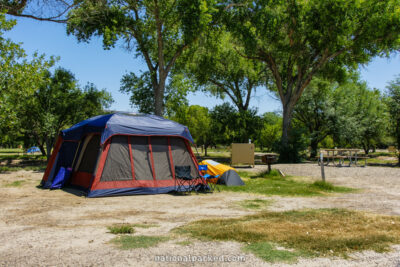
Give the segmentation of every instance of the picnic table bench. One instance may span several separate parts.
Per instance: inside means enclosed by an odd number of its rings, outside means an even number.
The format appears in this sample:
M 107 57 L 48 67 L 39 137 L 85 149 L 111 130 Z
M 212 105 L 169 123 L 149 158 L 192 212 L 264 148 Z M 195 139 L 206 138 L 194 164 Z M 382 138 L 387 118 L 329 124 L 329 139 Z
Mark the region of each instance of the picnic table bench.
M 361 151 L 358 149 L 349 149 L 341 148 L 337 149 L 320 149 L 320 153 L 326 152 L 322 157 L 328 161 L 324 162 L 325 167 L 331 163 L 335 166 L 342 167 L 344 164 L 344 162 L 347 158 L 349 161 L 349 167 L 354 164 L 356 166 L 357 166 L 358 160 L 364 160 L 364 165 L 361 167 L 365 167 L 367 165 L 367 161 L 368 157 L 364 155 L 361 155 L 357 152 Z M 322 164 L 320 163 L 320 157 L 318 157 L 318 165 Z M 337 164 L 335 160 L 339 160 Z

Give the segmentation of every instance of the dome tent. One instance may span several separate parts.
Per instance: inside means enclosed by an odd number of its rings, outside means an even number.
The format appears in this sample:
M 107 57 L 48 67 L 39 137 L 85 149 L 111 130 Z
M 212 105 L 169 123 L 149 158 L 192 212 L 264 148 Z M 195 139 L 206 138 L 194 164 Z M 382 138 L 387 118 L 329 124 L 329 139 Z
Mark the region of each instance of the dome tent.
M 222 184 L 228 186 L 240 186 L 245 185 L 245 184 L 238 174 L 235 169 L 231 167 L 217 162 L 212 160 L 204 160 L 198 164 L 203 165 L 207 165 L 207 169 L 206 174 L 210 175 L 214 177 L 218 177 L 217 182 L 217 184 Z
M 86 190 L 88 197 L 94 197 L 118 195 L 147 194 L 169 193 L 175 190 L 175 166 L 191 166 L 191 177 L 199 177 L 198 165 L 189 143 L 194 142 L 187 127 L 155 115 L 115 113 L 97 116 L 83 121 L 61 132 L 54 148 L 41 183 L 44 188 L 51 188 L 54 179 L 61 169 L 72 168 L 71 176 L 68 180 L 67 184 Z

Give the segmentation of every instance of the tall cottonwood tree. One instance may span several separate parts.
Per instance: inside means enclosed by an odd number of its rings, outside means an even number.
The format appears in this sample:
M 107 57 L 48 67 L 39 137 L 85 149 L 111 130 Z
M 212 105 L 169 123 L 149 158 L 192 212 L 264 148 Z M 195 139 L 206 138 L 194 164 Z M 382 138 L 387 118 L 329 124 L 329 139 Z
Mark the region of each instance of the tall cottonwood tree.
M 186 49 L 194 43 L 212 20 L 211 14 L 213 5 L 212 0 L 145 0 L 141 1 L 131 0 L 116 1 L 112 0 L 81 0 L 79 6 L 70 12 L 68 18 L 68 33 L 75 35 L 81 41 L 88 41 L 93 36 L 101 36 L 106 49 L 114 46 L 118 40 L 122 40 L 128 50 L 135 51 L 136 55 L 141 57 L 145 60 L 150 77 L 154 98 L 154 109 L 156 115 L 163 115 L 165 88 L 168 76 L 176 61 Z
M 243 55 L 248 58 L 265 62 L 272 76 L 283 107 L 282 143 L 281 160 L 285 160 L 288 156 L 287 150 L 293 110 L 295 105 L 308 85 L 316 74 L 324 76 L 336 76 L 346 67 L 356 67 L 358 63 L 367 63 L 375 56 L 391 52 L 400 47 L 400 0 L 323 0 L 275 0 L 237 1 L 227 1 L 227 16 L 226 20 L 229 30 L 242 42 L 246 49 Z

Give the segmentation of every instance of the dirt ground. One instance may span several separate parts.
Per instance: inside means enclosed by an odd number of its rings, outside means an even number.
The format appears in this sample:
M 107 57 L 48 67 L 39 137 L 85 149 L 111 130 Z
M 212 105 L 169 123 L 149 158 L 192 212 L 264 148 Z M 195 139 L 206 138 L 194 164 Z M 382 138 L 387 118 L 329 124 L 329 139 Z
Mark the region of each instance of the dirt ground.
M 108 232 L 107 227 L 115 223 L 150 223 L 160 225 L 153 228 L 136 228 L 136 235 L 167 235 L 171 229 L 197 219 L 219 217 L 232 217 L 241 216 L 253 212 L 241 208 L 236 202 L 246 199 L 262 198 L 275 200 L 270 210 L 285 210 L 305 208 L 338 207 L 367 211 L 381 214 L 400 215 L 400 168 L 362 167 L 345 168 L 325 167 L 327 180 L 336 185 L 343 185 L 361 189 L 355 193 L 321 197 L 302 198 L 296 197 L 267 197 L 257 195 L 234 193 L 194 194 L 187 196 L 161 195 L 150 195 L 98 198 L 92 199 L 81 196 L 76 192 L 57 190 L 52 191 L 35 188 L 44 173 L 21 171 L 0 175 L 0 266 L 25 266 L 29 265 L 60 266 L 174 266 L 178 265 L 217 266 L 267 266 L 271 265 L 241 250 L 241 244 L 236 242 L 203 242 L 191 240 L 185 245 L 179 244 L 184 238 L 178 237 L 148 249 L 120 250 L 108 242 L 116 236 Z M 327 258 L 301 259 L 294 265 L 303 266 L 400 266 L 400 245 L 396 245 L 390 253 L 381 254 L 370 251 L 353 254 L 349 259 Z M 215 261 L 183 263 L 155 261 L 157 255 L 184 256 L 225 256 L 225 260 L 238 256 L 244 256 L 245 262 L 227 262 Z M 300 176 L 307 180 L 319 180 L 320 168 L 314 164 L 294 164 L 290 165 L 273 165 L 286 174 Z M 257 166 L 250 171 L 262 171 L 266 166 Z M 23 181 L 20 186 L 9 186 L 16 181 Z M 280 266 L 286 264 L 274 264 Z

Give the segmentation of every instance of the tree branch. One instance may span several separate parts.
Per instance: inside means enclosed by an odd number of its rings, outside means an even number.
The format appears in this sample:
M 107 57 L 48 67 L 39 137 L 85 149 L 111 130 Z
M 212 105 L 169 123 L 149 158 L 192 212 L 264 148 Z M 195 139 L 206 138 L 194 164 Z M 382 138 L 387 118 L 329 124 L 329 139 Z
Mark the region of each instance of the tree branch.
M 223 92 L 227 94 L 236 105 L 237 107 L 238 105 L 238 103 L 236 99 L 226 88 L 223 84 L 215 80 L 210 78 L 209 81 L 220 88 Z
M 185 44 L 181 46 L 177 49 L 177 50 L 172 58 L 169 62 L 166 68 L 166 73 L 169 73 L 170 70 L 175 63 L 175 62 L 180 55 L 181 55 L 185 48 L 189 47 L 187 46 L 189 45 Z
M 283 102 L 287 93 L 284 95 L 283 88 L 282 79 L 281 77 L 277 66 L 275 60 L 270 53 L 267 53 L 261 50 L 259 50 L 260 57 L 266 62 L 273 75 L 275 79 L 275 81 L 280 97 L 282 101 Z

